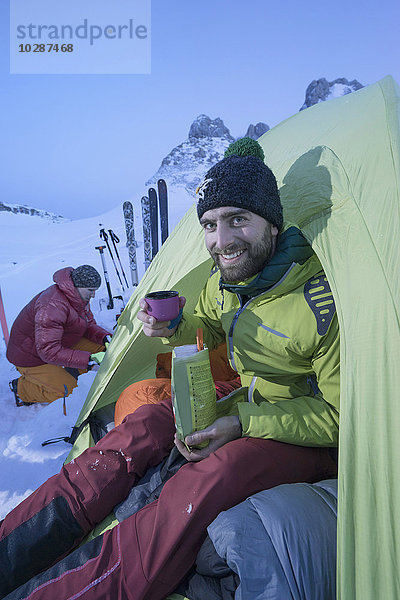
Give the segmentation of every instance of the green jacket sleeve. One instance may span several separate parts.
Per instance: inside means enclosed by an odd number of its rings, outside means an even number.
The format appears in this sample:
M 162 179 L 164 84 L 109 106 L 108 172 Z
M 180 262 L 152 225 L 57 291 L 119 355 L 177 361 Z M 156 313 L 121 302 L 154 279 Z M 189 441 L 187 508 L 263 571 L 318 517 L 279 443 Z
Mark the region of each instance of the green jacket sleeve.
M 340 361 L 339 346 L 340 342 L 337 315 L 335 315 L 327 334 L 323 337 L 312 358 L 312 366 L 318 382 L 319 393 L 312 395 L 277 401 L 269 401 L 267 397 L 263 402 L 257 404 L 253 402 L 238 402 L 238 409 L 244 436 L 265 438 L 305 446 L 337 446 L 339 426 L 340 371 L 339 366 Z
M 177 346 L 187 344 L 192 344 L 196 342 L 196 331 L 199 327 L 203 329 L 203 337 L 205 345 L 211 350 L 215 348 L 226 340 L 226 336 L 221 324 L 220 316 L 210 301 L 207 288 L 207 283 L 201 294 L 193 315 L 185 312 L 174 335 L 168 338 L 163 338 L 164 343 L 167 343 L 173 346 Z

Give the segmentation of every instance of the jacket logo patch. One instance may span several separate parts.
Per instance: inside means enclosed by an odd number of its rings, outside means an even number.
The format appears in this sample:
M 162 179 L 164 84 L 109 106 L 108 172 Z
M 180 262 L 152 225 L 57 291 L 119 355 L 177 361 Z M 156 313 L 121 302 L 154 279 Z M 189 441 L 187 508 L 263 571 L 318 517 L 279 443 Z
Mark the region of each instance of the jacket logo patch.
M 258 324 L 261 326 L 261 327 L 269 332 L 274 334 L 280 337 L 289 339 L 289 337 L 284 334 L 269 327 L 261 323 Z
M 334 299 L 327 279 L 325 275 L 322 275 L 311 279 L 304 285 L 304 293 L 305 299 L 312 311 L 317 321 L 317 331 L 319 335 L 325 335 L 328 329 L 336 310 Z

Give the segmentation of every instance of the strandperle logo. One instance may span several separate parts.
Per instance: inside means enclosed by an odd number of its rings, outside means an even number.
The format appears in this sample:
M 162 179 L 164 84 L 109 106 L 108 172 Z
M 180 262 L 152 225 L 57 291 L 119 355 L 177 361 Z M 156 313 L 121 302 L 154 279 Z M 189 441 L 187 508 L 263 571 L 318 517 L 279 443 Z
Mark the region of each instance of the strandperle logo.
M 134 19 L 128 19 L 127 23 L 123 24 L 101 26 L 97 24 L 90 24 L 88 19 L 85 18 L 82 24 L 75 27 L 67 24 L 57 25 L 35 24 L 31 23 L 27 25 L 21 24 L 17 25 L 17 39 L 24 40 L 72 40 L 76 39 L 85 40 L 89 40 L 90 45 L 94 44 L 96 40 L 105 39 L 113 40 L 118 39 L 132 39 L 145 40 L 148 36 L 148 31 L 146 26 L 142 24 L 135 24 Z

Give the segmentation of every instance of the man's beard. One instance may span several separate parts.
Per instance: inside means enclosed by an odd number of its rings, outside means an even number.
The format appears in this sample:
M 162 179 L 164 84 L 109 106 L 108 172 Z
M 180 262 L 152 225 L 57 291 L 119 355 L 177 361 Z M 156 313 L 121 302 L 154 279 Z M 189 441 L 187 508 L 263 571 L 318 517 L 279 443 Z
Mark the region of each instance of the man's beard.
M 240 246 L 236 245 L 229 246 L 229 248 L 222 251 L 215 247 L 210 253 L 216 265 L 220 270 L 222 281 L 225 283 L 235 284 L 250 278 L 260 272 L 269 261 L 272 256 L 274 247 L 273 240 L 269 226 L 267 226 L 260 242 L 255 244 L 250 244 L 246 242 L 242 242 Z M 221 262 L 220 254 L 227 254 L 228 249 L 230 254 L 243 249 L 247 250 L 245 258 L 244 258 L 236 264 L 228 265 Z

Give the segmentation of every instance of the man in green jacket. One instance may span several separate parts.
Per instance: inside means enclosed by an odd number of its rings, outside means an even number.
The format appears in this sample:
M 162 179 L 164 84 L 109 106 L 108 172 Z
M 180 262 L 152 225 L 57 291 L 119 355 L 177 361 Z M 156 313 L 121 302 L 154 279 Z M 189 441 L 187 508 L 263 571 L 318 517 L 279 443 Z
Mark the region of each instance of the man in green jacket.
M 197 327 L 203 328 L 206 345 L 212 349 L 226 339 L 231 366 L 239 373 L 243 387 L 235 393 L 237 398 L 236 415 L 218 420 L 206 430 L 190 435 L 187 441 L 190 446 L 210 439 L 207 448 L 189 453 L 180 441 L 175 444 L 188 460 L 200 460 L 228 441 L 241 436 L 276 440 L 303 446 L 337 446 L 339 409 L 339 329 L 333 296 L 319 260 L 298 229 L 290 226 L 283 227 L 282 209 L 274 175 L 258 158 L 253 156 L 241 157 L 230 155 L 210 170 L 198 191 L 197 211 L 205 236 L 205 243 L 216 265 L 202 293 L 193 316 L 184 312 L 180 322 L 172 329 L 169 323 L 159 323 L 147 313 L 145 300 L 141 301 L 142 310 L 138 315 L 147 336 L 164 336 L 172 346 L 193 343 Z
M 210 349 L 226 340 L 231 366 L 238 372 L 243 386 L 218 405 L 229 408 L 209 428 L 186 437 L 191 453 L 175 436 L 175 444 L 187 461 L 165 484 L 158 498 L 95 540 L 89 542 L 43 573 L 39 573 L 79 544 L 85 534 L 106 517 L 145 473 L 168 456 L 174 444 L 175 425 L 170 398 L 138 409 L 94 446 L 87 449 L 9 514 L 0 525 L 0 591 L 8 592 L 40 572 L 16 592 L 15 598 L 29 597 L 35 600 L 84 596 L 88 600 L 107 598 L 137 600 L 166 598 L 192 567 L 211 521 L 219 514 L 257 492 L 286 482 L 312 482 L 335 476 L 336 466 L 329 451 L 337 446 L 339 398 L 339 331 L 332 293 L 316 256 L 297 228 L 284 225 L 276 178 L 264 163 L 258 144 L 252 144 L 259 156 L 235 155 L 236 150 L 210 169 L 198 191 L 198 214 L 215 266 L 203 290 L 194 315 L 183 312 L 179 323 L 158 322 L 148 314 L 144 299 L 138 315 L 146 335 L 164 337 L 172 346 L 193 342 L 197 327 L 203 327 L 205 342 Z M 198 451 L 192 447 L 207 439 L 210 445 Z

